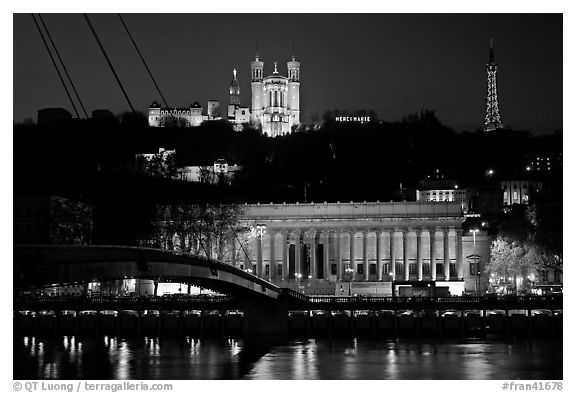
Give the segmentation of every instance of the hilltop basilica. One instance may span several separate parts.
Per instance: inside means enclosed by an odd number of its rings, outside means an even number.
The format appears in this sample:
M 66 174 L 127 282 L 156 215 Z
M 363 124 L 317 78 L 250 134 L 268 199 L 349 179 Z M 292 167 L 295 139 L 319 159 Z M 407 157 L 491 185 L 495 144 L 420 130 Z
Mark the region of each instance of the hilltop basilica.
M 275 61 L 273 73 L 264 78 L 264 64 L 257 53 L 251 64 L 251 107 L 242 106 L 240 102 L 240 89 L 236 69 L 233 70 L 233 79 L 230 85 L 226 119 L 240 132 L 246 124 L 259 129 L 265 134 L 272 137 L 285 135 L 291 133 L 293 129 L 300 124 L 300 108 L 299 101 L 300 79 L 300 63 L 292 56 L 291 61 L 287 62 L 287 76 L 281 75 L 278 70 L 278 65 Z M 149 106 L 148 121 L 150 127 L 164 127 L 173 126 L 192 127 L 200 125 L 203 121 L 221 120 L 219 100 L 208 100 L 205 114 L 202 107 L 198 102 L 194 102 L 189 108 L 168 108 L 162 107 L 155 101 Z

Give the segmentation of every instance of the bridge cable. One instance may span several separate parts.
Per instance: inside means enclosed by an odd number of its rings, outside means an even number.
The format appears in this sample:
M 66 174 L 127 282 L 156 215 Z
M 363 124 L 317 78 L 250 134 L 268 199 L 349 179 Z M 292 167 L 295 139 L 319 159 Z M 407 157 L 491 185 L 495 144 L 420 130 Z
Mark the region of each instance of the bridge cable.
M 200 244 L 205 253 L 207 259 L 208 257 L 209 259 L 208 253 L 202 242 L 201 237 L 202 236 L 198 235 L 199 241 Z M 200 228 L 202 229 L 202 225 L 204 222 L 202 211 L 202 208 L 200 211 L 200 216 L 201 224 Z M 205 226 L 208 228 L 208 225 Z
M 207 251 L 202 242 L 200 234 L 195 234 L 195 236 L 197 239 L 202 249 L 204 250 L 206 258 L 208 258 L 208 254 Z
M 45 23 L 40 13 L 38 16 L 42 24 L 51 43 L 58 58 L 67 77 L 69 82 L 71 85 L 77 99 L 84 113 L 86 118 L 88 118 L 87 113 L 73 82 L 61 57 Z
M 59 69 L 55 60 L 45 39 L 42 31 L 33 13 L 31 15 L 37 28 L 39 33 L 46 48 L 63 86 L 69 99 L 72 106 L 77 117 L 80 118 L 77 109 L 67 87 Z
M 163 94 L 162 93 L 158 85 L 149 68 L 138 47 L 122 17 L 120 13 L 117 13 L 118 16 L 128 35 L 133 44 L 133 45 L 141 59 L 149 75 L 160 95 L 166 107 L 168 107 L 168 105 Z
M 87 14 L 84 13 L 83 15 L 102 52 L 119 86 L 131 109 L 134 114 L 137 114 L 123 86 L 110 60 L 97 34 Z

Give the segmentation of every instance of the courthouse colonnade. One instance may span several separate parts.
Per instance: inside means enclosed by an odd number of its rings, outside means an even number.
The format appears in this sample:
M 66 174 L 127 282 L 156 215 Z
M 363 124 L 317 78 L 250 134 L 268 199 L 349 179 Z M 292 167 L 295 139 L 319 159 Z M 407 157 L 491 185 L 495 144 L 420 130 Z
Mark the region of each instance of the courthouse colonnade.
M 244 205 L 243 225 L 259 229 L 248 247 L 254 259 L 250 261 L 254 266 L 258 275 L 273 282 L 303 278 L 334 281 L 445 281 L 462 279 L 464 275 L 462 248 L 462 223 L 464 219 L 458 203 L 444 202 L 412 202 L 366 203 L 348 203 Z M 232 263 L 239 265 L 242 261 L 236 261 Z

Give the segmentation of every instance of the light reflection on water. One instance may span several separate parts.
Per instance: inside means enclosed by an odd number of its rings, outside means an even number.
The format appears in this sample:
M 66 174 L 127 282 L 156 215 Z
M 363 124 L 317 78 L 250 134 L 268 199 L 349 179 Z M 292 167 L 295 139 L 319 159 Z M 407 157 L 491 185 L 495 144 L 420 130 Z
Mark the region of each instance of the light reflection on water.
M 486 341 L 480 340 L 445 340 L 439 341 L 347 339 L 295 339 L 274 347 L 246 347 L 241 339 L 219 339 L 136 337 L 126 338 L 116 337 L 92 338 L 65 336 L 61 337 L 19 337 L 14 344 L 14 379 L 277 379 L 562 379 L 562 342 L 557 340 Z

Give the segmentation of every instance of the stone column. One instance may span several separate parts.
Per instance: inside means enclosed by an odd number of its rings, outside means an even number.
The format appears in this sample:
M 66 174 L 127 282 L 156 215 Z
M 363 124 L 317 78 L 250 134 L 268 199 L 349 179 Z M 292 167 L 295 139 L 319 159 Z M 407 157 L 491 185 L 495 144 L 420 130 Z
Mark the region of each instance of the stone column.
M 408 230 L 404 229 L 403 231 L 402 229 L 403 239 L 403 256 L 404 270 L 405 280 L 408 281 L 409 279 L 409 265 L 407 248 L 408 240 Z
M 457 270 L 458 278 L 464 278 L 464 268 L 462 252 L 462 229 L 457 227 L 456 232 L 456 246 Z
M 417 241 L 417 276 L 419 281 L 422 281 L 423 277 L 423 271 L 422 250 L 422 231 L 423 230 L 419 229 L 416 231 Z
M 436 262 L 435 258 L 436 254 L 436 246 L 435 242 L 436 238 L 436 227 L 431 227 L 433 228 L 429 228 L 430 242 L 430 259 L 431 267 L 430 265 L 431 273 L 431 280 L 435 281 L 437 272 L 436 271 Z
M 324 274 L 323 278 L 327 280 L 330 278 L 330 274 L 331 274 L 330 270 L 329 253 L 329 241 L 330 233 L 327 231 L 322 231 L 321 235 L 323 240 L 324 247 L 323 245 L 323 258 Z
M 394 231 L 393 229 L 388 231 L 390 237 L 389 238 L 390 258 L 390 267 L 392 275 L 392 279 L 396 281 L 396 267 L 394 249 Z
M 337 280 L 342 281 L 343 268 L 342 264 L 343 266 L 341 255 L 341 247 L 343 235 L 343 231 L 342 230 L 338 230 L 335 234 L 335 247 L 336 253 L 337 275 Z
M 257 259 L 257 272 L 255 272 L 257 276 L 262 278 L 263 277 L 263 273 L 262 246 L 262 236 L 257 234 L 256 239 Z
M 376 259 L 377 279 L 378 281 L 382 281 L 382 277 L 381 254 L 381 231 L 377 229 L 376 234 Z
M 301 246 L 300 242 L 301 232 L 300 230 L 296 230 L 294 233 L 295 243 L 295 274 L 301 273 Z
M 284 279 L 288 278 L 289 273 L 288 254 L 288 233 L 286 230 L 282 231 L 282 275 Z
M 275 247 L 275 233 L 273 230 L 269 230 L 270 242 L 270 247 L 269 268 L 269 280 L 273 282 L 276 278 L 276 268 Z
M 316 242 L 315 240 L 316 232 L 317 231 L 313 230 L 310 233 L 310 271 L 309 273 L 313 279 L 317 279 L 316 258 Z
M 368 281 L 369 279 L 369 269 L 368 248 L 368 231 L 363 231 L 363 256 L 364 276 L 364 281 Z
M 355 244 L 354 236 L 355 232 L 351 231 L 350 233 L 349 231 L 350 241 L 350 248 L 349 252 L 350 258 L 350 267 L 352 270 L 352 280 L 354 280 L 356 276 L 355 252 L 354 248 Z
M 444 255 L 444 268 L 445 280 L 450 280 L 449 261 L 450 261 L 449 256 L 449 228 L 443 228 L 442 232 L 443 232 Z

